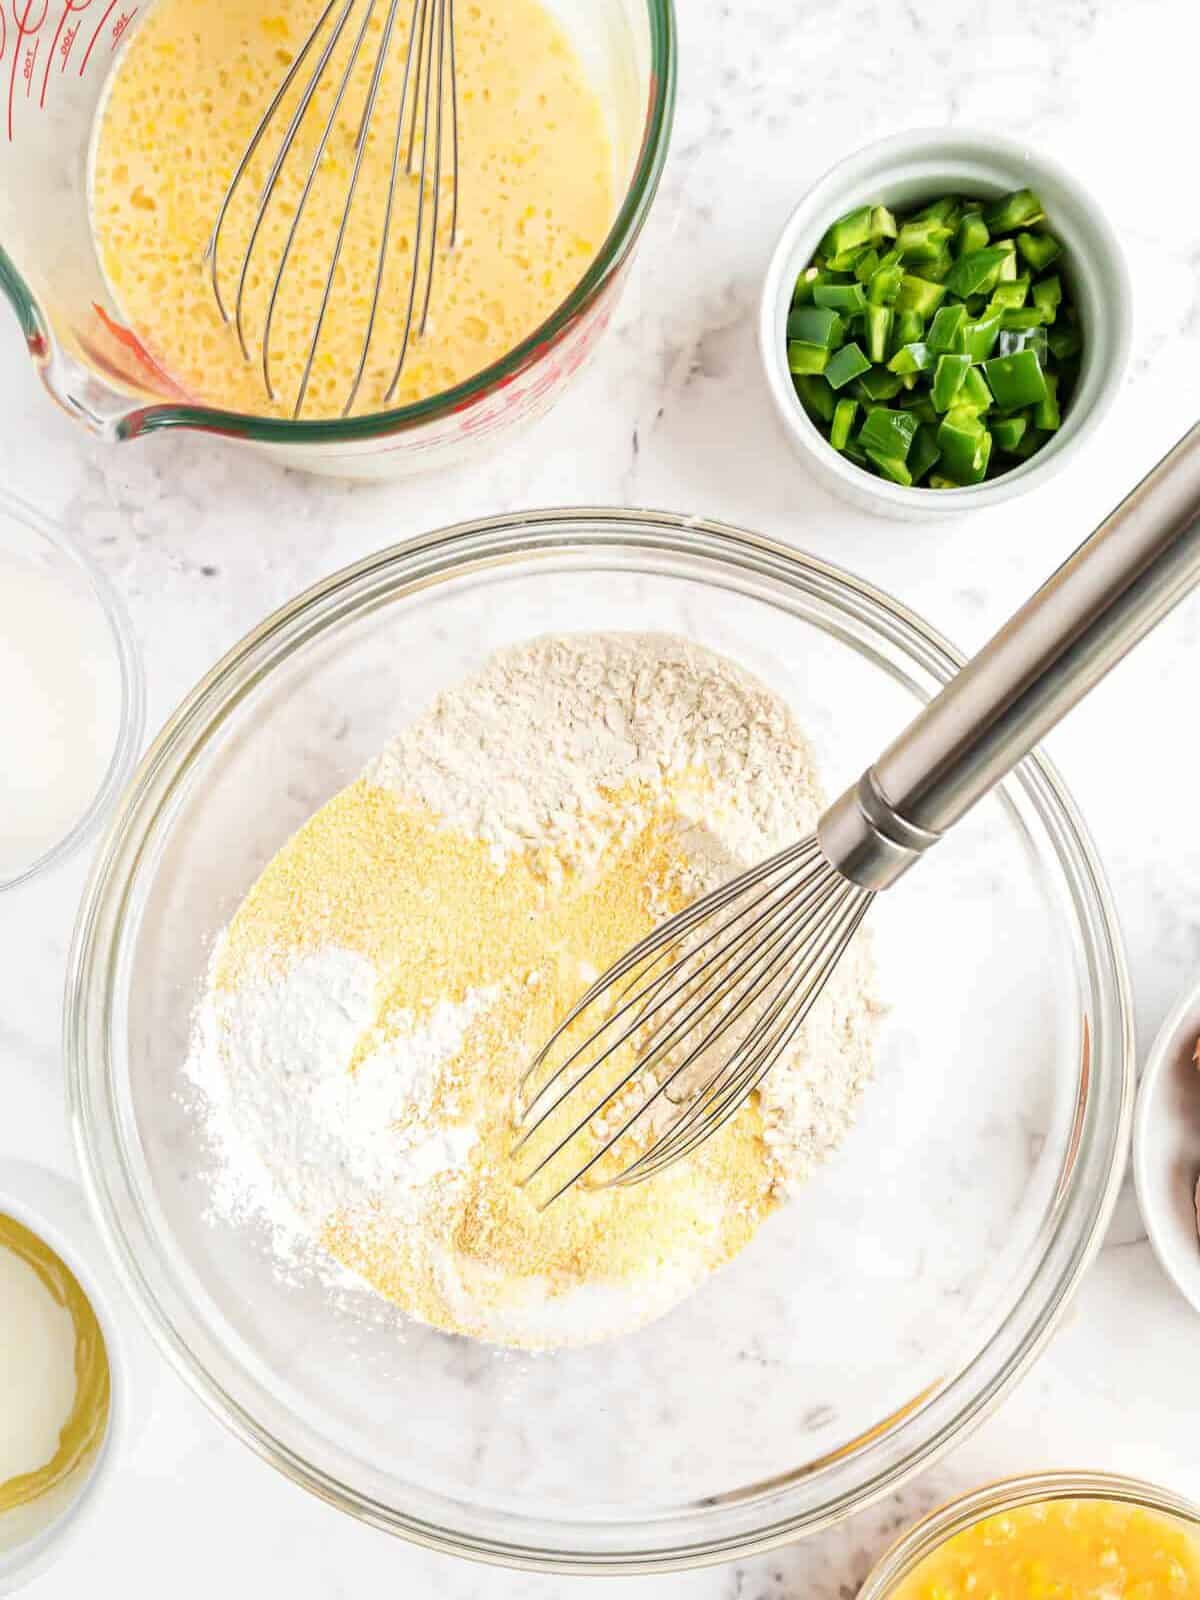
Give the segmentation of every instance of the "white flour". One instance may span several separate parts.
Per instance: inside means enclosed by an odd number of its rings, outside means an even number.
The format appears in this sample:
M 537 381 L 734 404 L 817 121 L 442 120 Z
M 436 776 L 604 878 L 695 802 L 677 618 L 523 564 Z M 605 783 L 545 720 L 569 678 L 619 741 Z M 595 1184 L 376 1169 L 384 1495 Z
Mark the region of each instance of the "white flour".
M 735 665 L 684 640 L 655 634 L 546 637 L 498 654 L 478 677 L 443 696 L 368 766 L 364 777 L 488 844 L 497 864 L 526 849 L 554 845 L 561 859 L 584 865 L 613 837 L 613 809 L 603 793 L 637 778 L 657 792 L 670 777 L 696 771 L 707 777 L 684 831 L 689 894 L 698 893 L 812 830 L 823 804 L 808 745 L 782 701 Z M 473 1020 L 487 1014 L 500 990 L 476 990 L 455 1007 L 433 994 L 423 1019 L 390 1016 L 386 1040 L 377 1031 L 376 971 L 361 956 L 331 946 L 294 959 L 281 972 L 271 961 L 232 988 L 212 987 L 202 1002 L 188 1072 L 202 1094 L 224 1165 L 214 1185 L 215 1211 L 230 1218 L 257 1211 L 274 1225 L 280 1253 L 308 1248 L 331 1215 L 375 1211 L 417 1230 L 435 1200 L 444 1205 L 476 1156 L 477 1135 L 442 1079 Z M 783 1193 L 804 1181 L 843 1141 L 871 1069 L 874 1023 L 869 955 L 856 941 L 785 1059 L 771 1073 L 760 1092 L 772 1183 Z M 504 1343 L 569 1344 L 646 1322 L 680 1299 L 711 1270 L 702 1227 L 690 1245 L 640 1286 L 585 1284 L 570 1295 L 550 1296 L 532 1276 L 486 1312 L 478 1262 L 459 1262 L 431 1241 L 429 1255 L 443 1297 L 463 1327 Z M 616 824 L 636 831 L 641 822 L 635 805 Z

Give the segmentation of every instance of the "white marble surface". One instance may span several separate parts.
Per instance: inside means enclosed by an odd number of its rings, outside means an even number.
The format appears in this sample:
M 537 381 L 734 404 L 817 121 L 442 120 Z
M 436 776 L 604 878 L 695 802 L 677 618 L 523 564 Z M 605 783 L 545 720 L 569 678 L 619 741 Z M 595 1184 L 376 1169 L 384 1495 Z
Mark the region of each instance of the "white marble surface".
M 94 447 L 40 392 L 9 320 L 0 326 L 8 379 L 0 395 L 0 470 L 4 483 L 81 531 L 128 598 L 145 653 L 154 726 L 207 665 L 264 613 L 314 579 L 382 544 L 464 516 L 551 503 L 626 502 L 717 515 L 792 541 L 862 572 L 902 596 L 966 647 L 983 639 L 1200 411 L 1200 223 L 1194 211 L 1192 0 L 986 0 L 967 11 L 955 1 L 765 0 L 738 7 L 683 0 L 681 97 L 672 159 L 615 332 L 562 406 L 506 456 L 482 468 L 398 487 L 354 489 L 287 475 L 209 440 L 181 435 L 113 449 Z M 802 187 L 851 146 L 900 127 L 952 120 L 1035 138 L 1091 186 L 1128 244 L 1137 302 L 1136 353 L 1129 381 L 1097 447 L 1063 479 L 1014 507 L 931 527 L 878 522 L 829 500 L 802 475 L 776 430 L 757 366 L 751 323 L 757 286 L 773 236 Z M 904 1493 L 826 1536 L 743 1565 L 622 1584 L 622 1593 L 701 1599 L 850 1596 L 891 1532 L 949 1493 L 1011 1470 L 1069 1464 L 1146 1474 L 1200 1498 L 1193 1401 L 1200 1382 L 1200 1323 L 1158 1270 L 1129 1194 L 1061 1333 L 1023 1386 L 958 1452 Z M 150 1373 L 155 1413 L 99 1521 L 35 1589 L 48 1600 L 92 1588 L 199 1600 L 217 1588 L 323 1598 L 380 1589 L 513 1600 L 583 1593 L 583 1582 L 508 1574 L 427 1556 L 355 1525 L 297 1491 L 230 1438 L 170 1375 Z M 1200 600 L 1192 600 L 1051 741 L 1105 858 L 1126 929 L 1142 1050 L 1200 959 L 1200 862 L 1193 820 L 1200 765 L 1193 706 L 1200 655 Z M 0 1150 L 70 1170 L 59 1044 L 62 967 L 85 863 L 78 861 L 0 902 Z

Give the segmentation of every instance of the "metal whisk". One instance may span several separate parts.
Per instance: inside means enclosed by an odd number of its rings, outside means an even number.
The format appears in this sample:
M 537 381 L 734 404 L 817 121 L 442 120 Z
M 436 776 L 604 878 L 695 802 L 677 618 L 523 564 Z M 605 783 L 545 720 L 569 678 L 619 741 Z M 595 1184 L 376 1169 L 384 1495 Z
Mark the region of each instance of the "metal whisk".
M 359 0 L 329 0 L 301 48 L 297 52 L 249 142 L 223 198 L 204 254 L 221 319 L 232 319 L 220 286 L 220 241 L 233 201 L 258 151 L 311 57 L 316 58 L 291 110 L 262 187 L 246 247 L 239 264 L 232 317 L 244 357 L 252 359 L 246 322 L 246 297 L 254 255 L 281 176 L 321 83 L 338 84 L 306 175 L 271 284 L 261 336 L 260 362 L 264 384 L 272 401 L 277 397 L 271 371 L 271 337 L 283 279 L 292 256 L 303 217 L 376 14 L 384 17 L 357 132 L 341 218 L 294 405 L 294 418 L 303 408 L 356 197 L 370 129 L 389 59 L 402 0 L 362 0 L 362 13 L 340 73 L 330 68 Z M 450 249 L 458 240 L 458 98 L 455 40 L 455 0 L 406 0 L 411 8 L 401 90 L 392 130 L 390 174 L 382 216 L 376 265 L 357 369 L 341 415 L 349 414 L 361 386 L 376 325 L 388 256 L 396 193 L 401 171 L 417 180 L 416 219 L 410 249 L 411 267 L 403 332 L 384 402 L 392 400 L 413 339 L 426 331 L 439 248 L 438 237 L 443 177 L 450 178 Z
M 983 796 L 1200 580 L 1200 432 L 1197 425 L 820 819 L 816 834 L 718 888 L 660 926 L 591 985 L 537 1056 L 525 1077 L 520 1182 L 540 1178 L 549 1204 L 587 1174 L 598 1187 L 639 1182 L 690 1153 L 737 1112 L 792 1042 L 878 892 L 890 887 Z

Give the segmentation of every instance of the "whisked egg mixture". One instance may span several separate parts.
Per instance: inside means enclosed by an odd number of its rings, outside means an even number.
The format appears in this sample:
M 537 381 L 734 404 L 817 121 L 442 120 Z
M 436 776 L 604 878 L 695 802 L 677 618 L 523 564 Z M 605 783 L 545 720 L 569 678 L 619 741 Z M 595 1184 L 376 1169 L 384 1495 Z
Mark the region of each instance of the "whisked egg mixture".
M 257 363 L 273 280 L 367 0 L 355 4 L 281 173 L 246 279 L 244 314 L 252 362 L 244 360 L 235 331 L 221 319 L 203 257 L 225 191 L 263 113 L 321 12 L 321 0 L 158 0 L 120 57 L 94 136 L 91 215 L 101 263 L 119 306 L 159 366 L 196 400 L 248 413 L 291 416 L 301 382 L 343 211 L 360 126 L 387 8 L 377 5 L 280 283 L 270 339 L 273 402 Z M 427 332 L 412 346 L 390 401 L 384 401 L 401 351 L 412 273 L 419 180 L 401 175 L 388 236 L 379 306 L 355 413 L 414 403 L 457 385 L 516 347 L 566 298 L 596 254 L 615 215 L 613 161 L 602 108 L 564 31 L 537 0 L 459 0 L 455 7 L 459 127 L 458 240 L 449 253 L 452 179 L 442 176 L 439 246 Z M 358 370 L 379 258 L 411 7 L 399 6 L 337 273 L 304 401 L 306 419 L 341 416 Z M 221 235 L 218 263 L 224 303 L 232 309 L 258 200 L 315 55 L 303 67 L 240 184 Z M 426 237 L 432 196 L 426 183 Z

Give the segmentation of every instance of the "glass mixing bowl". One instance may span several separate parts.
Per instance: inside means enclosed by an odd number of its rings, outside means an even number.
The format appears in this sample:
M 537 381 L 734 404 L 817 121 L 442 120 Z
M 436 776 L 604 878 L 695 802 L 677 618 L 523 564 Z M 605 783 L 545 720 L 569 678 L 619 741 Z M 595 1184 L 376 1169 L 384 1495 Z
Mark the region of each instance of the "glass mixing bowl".
M 577 287 L 544 323 L 502 359 L 454 388 L 420 403 L 346 420 L 289 422 L 194 405 L 159 370 L 130 329 L 101 272 L 91 230 L 89 201 L 91 144 L 97 109 L 140 10 L 135 0 L 16 0 L 7 18 L 0 12 L 0 60 L 5 64 L 0 91 L 0 287 L 17 315 L 29 352 L 50 394 L 93 432 L 109 440 L 128 440 L 162 427 L 187 427 L 249 442 L 288 466 L 345 477 L 395 477 L 460 460 L 548 410 L 606 328 L 632 252 L 655 194 L 667 151 L 675 96 L 676 38 L 672 0 L 545 0 L 571 37 L 605 111 L 614 157 L 614 192 L 622 198 L 608 237 Z
M 136 1300 L 172 1363 L 230 1428 L 297 1482 L 369 1522 L 439 1549 L 531 1567 L 631 1573 L 731 1558 L 813 1531 L 894 1487 L 979 1420 L 1039 1351 L 1100 1240 L 1124 1165 L 1133 1077 L 1130 1001 L 1113 909 L 1086 832 L 1052 769 L 1033 757 L 871 912 L 886 1015 L 878 1075 L 844 1149 L 733 1263 L 665 1319 L 635 1335 L 588 1349 L 536 1355 L 494 1349 L 417 1326 L 365 1292 L 345 1300 L 273 1272 L 268 1237 L 253 1226 L 215 1228 L 205 1219 L 208 1148 L 203 1119 L 179 1098 L 190 1020 L 213 938 L 276 848 L 414 713 L 500 646 L 554 629 L 670 630 L 729 654 L 784 695 L 813 739 L 831 793 L 854 778 L 961 660 L 919 619 L 869 585 L 811 558 L 731 528 L 659 514 L 580 510 L 526 514 L 467 525 L 385 551 L 328 579 L 273 616 L 221 661 L 174 715 L 145 760 L 95 870 L 79 921 L 69 977 L 66 1048 L 76 1138 L 97 1214 Z

